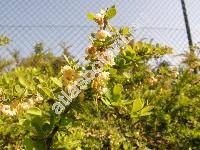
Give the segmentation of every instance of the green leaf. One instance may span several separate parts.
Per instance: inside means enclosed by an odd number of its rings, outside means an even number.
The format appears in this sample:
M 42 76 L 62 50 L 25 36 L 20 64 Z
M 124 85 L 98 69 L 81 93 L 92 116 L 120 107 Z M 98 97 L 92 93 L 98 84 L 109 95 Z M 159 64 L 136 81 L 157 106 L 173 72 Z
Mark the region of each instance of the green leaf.
M 89 20 L 94 20 L 95 17 L 93 13 L 89 13 L 88 12 L 87 17 Z
M 42 87 L 42 85 L 38 85 L 38 92 L 43 96 L 47 96 L 49 98 L 54 98 L 54 95 L 52 91 L 50 91 L 52 90 L 46 87 Z
M 44 123 L 42 126 L 43 133 L 44 133 L 48 134 L 51 130 L 51 127 L 49 123 Z
M 109 71 L 111 75 L 112 74 L 114 74 L 112 75 L 117 74 L 117 69 L 112 68 L 111 67 Z
M 113 18 L 116 14 L 117 12 L 115 6 L 113 6 L 107 10 L 106 15 L 105 15 L 107 19 L 109 19 Z
M 130 34 L 130 31 L 128 27 L 126 27 L 122 29 L 122 33 L 123 35 L 127 35 Z
M 21 88 L 20 85 L 16 85 L 15 87 L 16 93 L 17 91 L 18 96 L 20 96 L 25 92 L 24 88 Z
M 141 99 L 139 98 L 137 99 L 133 102 L 132 113 L 135 113 L 142 109 L 144 105 L 144 101 Z
M 131 46 L 129 45 L 127 45 L 126 48 L 126 50 L 132 52 L 133 50 Z
M 124 106 L 132 104 L 132 101 L 128 100 L 130 101 L 120 100 L 116 102 L 112 102 L 112 106 Z
M 57 78 L 53 77 L 49 78 L 57 85 L 60 87 L 62 87 L 62 82 Z
M 130 79 L 131 78 L 131 74 L 127 72 L 124 72 L 123 74 L 126 78 Z
M 25 146 L 27 150 L 33 150 L 34 146 L 33 141 L 29 138 L 25 138 L 24 143 Z
M 24 87 L 32 91 L 36 90 L 35 89 L 34 85 L 32 83 L 25 80 L 25 77 L 18 77 L 19 81 L 20 84 Z
M 112 105 L 111 104 L 108 99 L 105 99 L 103 98 L 101 99 L 104 104 L 108 106 Z
M 122 95 L 121 94 L 121 93 L 123 90 L 123 86 L 120 84 L 118 84 L 114 86 L 113 90 L 113 94 L 116 96 Z
M 151 112 L 150 111 L 155 107 L 151 106 L 147 106 L 143 108 L 140 113 L 141 116 L 146 116 L 151 114 Z
M 42 115 L 42 111 L 38 108 L 36 107 L 32 107 L 34 108 L 31 108 L 28 110 L 27 111 L 28 114 L 40 116 Z
M 3 122 L 0 118 L 0 125 L 4 123 Z
M 19 125 L 23 125 L 23 123 L 27 120 L 25 119 L 19 119 Z
M 34 129 L 33 131 L 32 129 L 32 134 L 35 135 L 42 137 L 45 136 L 44 133 L 45 132 L 42 128 L 43 121 L 45 121 L 40 117 L 42 116 L 36 115 L 33 117 L 31 117 L 31 127 L 35 128 Z
M 28 85 L 24 78 L 22 77 L 20 77 L 18 78 L 21 85 L 25 87 L 28 87 Z
M 45 145 L 45 144 L 44 140 L 36 139 L 38 140 L 33 140 L 27 137 L 26 139 L 25 137 L 24 143 L 26 150 L 40 150 L 47 149 Z

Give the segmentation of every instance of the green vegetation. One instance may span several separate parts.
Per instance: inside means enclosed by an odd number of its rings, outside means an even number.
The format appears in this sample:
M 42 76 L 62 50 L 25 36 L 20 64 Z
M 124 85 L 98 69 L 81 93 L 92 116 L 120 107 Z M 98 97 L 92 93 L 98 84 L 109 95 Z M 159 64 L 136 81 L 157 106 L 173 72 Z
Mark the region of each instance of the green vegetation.
M 115 7 L 111 7 L 106 11 L 102 11 L 96 15 L 89 13 L 88 18 L 98 24 L 99 29 L 96 33 L 91 33 L 90 38 L 91 44 L 86 50 L 86 59 L 89 62 L 84 65 L 78 65 L 68 53 L 63 56 L 54 56 L 53 54 L 43 52 L 43 44 L 40 43 L 35 46 L 35 54 L 27 58 L 17 61 L 16 67 L 5 71 L 5 68 L 9 68 L 12 63 L 16 59 L 9 61 L 1 60 L 0 65 L 1 72 L 0 81 L 0 147 L 3 149 L 25 149 L 30 150 L 34 149 L 38 150 L 53 149 L 122 149 L 126 150 L 137 149 L 168 149 L 172 150 L 183 149 L 200 149 L 200 77 L 199 72 L 200 64 L 200 60 L 196 53 L 186 54 L 181 67 L 173 67 L 161 59 L 164 55 L 168 55 L 172 53 L 172 49 L 168 47 L 158 44 L 154 45 L 150 43 L 138 41 L 134 41 L 130 29 L 126 27 L 118 29 L 109 24 L 109 20 L 115 16 L 116 12 Z M 95 78 L 65 109 L 60 115 L 56 115 L 52 108 L 53 103 L 57 101 L 62 90 L 66 91 L 71 86 L 81 77 L 81 73 L 91 69 L 91 65 L 102 57 L 107 61 L 104 64 L 102 72 L 96 74 Z M 193 49 L 198 53 L 198 48 Z M 154 67 L 151 66 L 153 60 L 154 62 Z M 96 68 L 101 67 L 97 65 Z

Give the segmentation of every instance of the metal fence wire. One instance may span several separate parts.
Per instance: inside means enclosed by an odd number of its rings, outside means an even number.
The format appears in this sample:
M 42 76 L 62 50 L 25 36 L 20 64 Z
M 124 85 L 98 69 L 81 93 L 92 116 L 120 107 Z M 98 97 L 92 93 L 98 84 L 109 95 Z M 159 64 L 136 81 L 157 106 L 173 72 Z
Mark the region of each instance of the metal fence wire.
M 45 46 L 45 49 L 51 49 L 56 54 L 60 54 L 62 50 L 60 43 L 65 42 L 68 46 L 71 45 L 70 53 L 78 59 L 82 59 L 85 52 L 85 48 L 89 43 L 87 38 L 88 34 L 96 30 L 97 29 L 96 25 L 88 20 L 86 15 L 88 11 L 96 13 L 102 8 L 104 9 L 113 5 L 116 5 L 118 12 L 117 16 L 110 21 L 115 26 L 128 26 L 134 28 L 134 36 L 136 40 L 152 40 L 156 43 L 160 43 L 174 48 L 174 57 L 167 57 L 168 60 L 174 64 L 178 63 L 181 58 L 176 56 L 188 50 L 188 40 L 187 35 L 181 2 L 181 0 L 153 0 L 149 1 L 145 0 L 56 0 L 0 0 L 0 35 L 4 35 L 8 37 L 12 40 L 9 45 L 0 48 L 0 58 L 9 58 L 9 50 L 19 50 L 22 57 L 26 57 L 33 53 L 33 48 L 36 43 L 43 42 Z M 200 0 L 185 0 L 185 4 L 187 11 L 193 42 L 196 45 L 200 40 L 199 32 L 200 33 Z

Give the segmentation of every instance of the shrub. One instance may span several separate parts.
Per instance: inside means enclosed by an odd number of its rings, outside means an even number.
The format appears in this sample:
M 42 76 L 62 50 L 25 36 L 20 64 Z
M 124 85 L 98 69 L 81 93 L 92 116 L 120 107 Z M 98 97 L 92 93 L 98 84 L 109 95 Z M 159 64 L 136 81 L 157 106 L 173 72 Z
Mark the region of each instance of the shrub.
M 36 65 L 32 62 L 38 59 L 45 63 L 45 69 L 49 66 L 51 66 L 55 59 L 52 55 L 37 54 L 24 61 L 16 68 L 0 77 L 0 97 L 1 101 L 0 134 L 1 139 L 0 144 L 2 148 L 17 149 L 110 149 L 199 149 L 200 141 L 199 125 L 200 113 L 199 105 L 200 97 L 200 77 L 198 73 L 198 65 L 192 66 L 194 59 L 186 59 L 184 67 L 180 68 L 172 67 L 164 61 L 158 61 L 166 54 L 172 53 L 172 49 L 158 44 L 154 45 L 147 42 L 135 41 L 132 37 L 130 29 L 126 27 L 118 29 L 109 24 L 109 20 L 115 16 L 116 10 L 114 6 L 105 11 L 101 10 L 99 14 L 95 15 L 89 12 L 88 18 L 98 24 L 99 28 L 97 32 L 91 33 L 90 38 L 91 44 L 86 50 L 86 61 L 84 65 L 79 65 L 70 56 L 65 56 L 66 64 L 57 74 L 52 72 L 57 68 L 52 68 L 52 71 L 42 71 L 40 62 Z M 65 109 L 59 109 L 63 112 L 58 115 L 52 109 L 57 99 L 61 100 L 61 91 L 71 94 L 69 91 L 73 85 L 77 83 L 85 72 L 88 78 L 92 78 L 92 68 L 99 71 L 87 85 L 80 92 L 72 101 L 65 101 L 66 105 Z M 155 59 L 159 63 L 153 68 L 151 64 Z M 195 64 L 198 64 L 199 59 L 195 59 Z M 101 60 L 101 64 L 95 63 Z

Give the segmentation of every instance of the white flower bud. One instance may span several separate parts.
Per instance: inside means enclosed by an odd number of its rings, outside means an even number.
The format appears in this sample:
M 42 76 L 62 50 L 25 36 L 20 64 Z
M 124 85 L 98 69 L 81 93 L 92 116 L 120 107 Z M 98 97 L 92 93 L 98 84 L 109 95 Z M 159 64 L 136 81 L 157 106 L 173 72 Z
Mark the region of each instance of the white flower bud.
M 43 101 L 43 97 L 41 97 L 38 93 L 37 96 L 35 100 L 36 103 L 41 103 Z
M 23 102 L 25 103 L 22 103 L 21 107 L 25 110 L 29 109 L 30 107 L 29 103 L 27 102 Z

